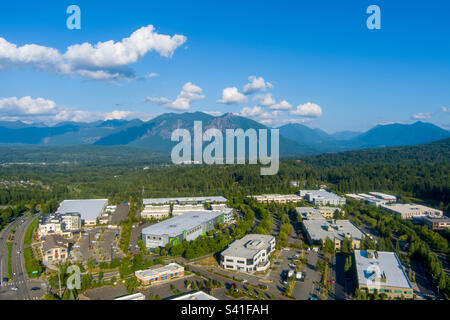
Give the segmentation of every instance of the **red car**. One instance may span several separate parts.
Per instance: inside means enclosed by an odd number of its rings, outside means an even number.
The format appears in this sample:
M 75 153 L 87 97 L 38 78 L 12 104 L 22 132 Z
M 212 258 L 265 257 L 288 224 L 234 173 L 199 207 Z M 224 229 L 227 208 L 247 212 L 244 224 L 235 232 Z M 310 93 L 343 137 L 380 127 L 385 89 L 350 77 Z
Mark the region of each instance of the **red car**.
M 334 284 L 335 282 L 332 280 L 328 280 L 328 283 Z

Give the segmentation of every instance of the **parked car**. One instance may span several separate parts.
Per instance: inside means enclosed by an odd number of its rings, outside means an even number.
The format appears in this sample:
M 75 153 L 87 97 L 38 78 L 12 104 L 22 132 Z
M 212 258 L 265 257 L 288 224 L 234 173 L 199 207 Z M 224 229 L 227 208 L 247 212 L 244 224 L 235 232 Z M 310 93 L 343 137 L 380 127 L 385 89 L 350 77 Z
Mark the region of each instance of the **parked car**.
M 333 280 L 328 280 L 328 283 L 333 284 L 336 282 Z
M 40 290 L 40 287 L 32 287 L 31 289 L 32 291 L 36 291 Z
M 19 288 L 15 286 L 10 288 L 12 289 L 10 290 L 17 291 L 18 291 Z
M 289 267 L 294 268 L 296 267 L 296 264 L 292 263 L 291 264 L 290 262 Z
M 244 284 L 248 283 L 248 280 L 244 279 L 242 281 L 243 285 Z

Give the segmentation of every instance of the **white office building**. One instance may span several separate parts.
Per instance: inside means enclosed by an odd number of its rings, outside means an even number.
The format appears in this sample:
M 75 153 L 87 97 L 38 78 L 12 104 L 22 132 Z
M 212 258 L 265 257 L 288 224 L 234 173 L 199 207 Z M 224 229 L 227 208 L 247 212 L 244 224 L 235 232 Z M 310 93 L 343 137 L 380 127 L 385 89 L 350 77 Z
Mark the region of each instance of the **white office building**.
M 170 213 L 170 205 L 146 205 L 141 213 L 141 218 L 146 219 L 153 219 L 160 220 L 169 217 Z
M 299 193 L 300 196 L 305 198 L 305 200 L 316 205 L 321 206 L 332 205 L 337 206 L 341 206 L 346 204 L 346 199 L 323 189 L 318 190 L 300 190 Z

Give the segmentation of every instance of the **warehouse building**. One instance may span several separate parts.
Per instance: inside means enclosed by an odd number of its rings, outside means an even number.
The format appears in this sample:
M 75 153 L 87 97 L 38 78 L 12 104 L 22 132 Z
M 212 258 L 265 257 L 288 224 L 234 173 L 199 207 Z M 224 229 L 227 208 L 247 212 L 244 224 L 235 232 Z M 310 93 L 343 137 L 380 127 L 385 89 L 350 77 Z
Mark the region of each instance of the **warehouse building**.
M 169 217 L 170 213 L 170 205 L 146 205 L 143 210 L 140 214 L 142 219 L 153 219 L 160 220 Z
M 305 198 L 305 200 L 316 205 L 321 206 L 332 205 L 337 206 L 341 206 L 346 204 L 346 199 L 323 189 L 318 190 L 300 190 L 299 193 L 300 196 Z
M 161 267 L 155 267 L 145 270 L 140 270 L 135 272 L 135 275 L 138 281 L 144 285 L 148 285 L 152 283 L 182 277 L 184 274 L 184 268 L 176 263 L 171 263 Z
M 411 219 L 414 217 L 422 216 L 426 216 L 443 217 L 443 211 L 425 206 L 417 204 L 401 204 L 395 203 L 391 204 L 380 205 L 380 207 L 390 212 L 400 215 L 402 219 Z
M 283 195 L 279 194 L 265 194 L 263 195 L 256 195 L 248 196 L 255 199 L 259 202 L 264 203 L 268 203 L 272 202 L 286 204 L 284 203 L 295 202 L 299 202 L 303 199 L 299 196 L 294 194 Z
M 255 234 L 248 234 L 242 238 L 231 243 L 228 248 L 221 253 L 220 260 L 220 264 L 223 269 L 234 270 L 252 273 L 256 271 L 263 271 L 268 269 L 270 265 L 270 255 L 275 249 L 275 237 L 269 235 Z
M 153 205 L 176 204 L 192 204 L 215 203 L 226 203 L 227 199 L 221 196 L 209 196 L 205 197 L 189 197 L 167 198 L 153 198 L 143 199 L 143 205 Z
M 152 249 L 158 247 L 162 247 L 169 243 L 175 245 L 182 242 L 184 240 L 191 241 L 211 230 L 214 229 L 215 225 L 224 223 L 224 213 L 217 211 L 205 210 L 203 211 L 196 211 L 186 212 L 185 214 L 171 218 L 150 226 L 142 230 L 142 238 L 147 248 Z
M 97 219 L 101 218 L 104 213 L 109 199 L 86 199 L 84 200 L 66 200 L 62 201 L 56 213 L 60 214 L 73 213 L 79 213 L 82 221 L 82 224 L 86 226 L 93 226 L 97 224 Z
M 346 239 L 352 239 L 352 248 L 356 249 L 360 247 L 361 241 L 364 235 L 365 234 L 348 220 L 336 220 L 314 219 L 309 219 L 307 220 L 303 220 L 302 225 L 308 241 L 312 245 L 317 245 L 315 244 L 323 245 L 327 238 L 335 242 L 335 250 L 341 250 L 342 242 Z
M 355 250 L 354 253 L 356 266 L 357 280 L 357 286 L 360 290 L 365 291 L 370 294 L 385 294 L 391 298 L 399 298 L 403 296 L 408 299 L 413 299 L 413 288 L 401 263 L 397 256 L 394 252 L 380 252 L 368 250 L 367 251 L 359 250 Z

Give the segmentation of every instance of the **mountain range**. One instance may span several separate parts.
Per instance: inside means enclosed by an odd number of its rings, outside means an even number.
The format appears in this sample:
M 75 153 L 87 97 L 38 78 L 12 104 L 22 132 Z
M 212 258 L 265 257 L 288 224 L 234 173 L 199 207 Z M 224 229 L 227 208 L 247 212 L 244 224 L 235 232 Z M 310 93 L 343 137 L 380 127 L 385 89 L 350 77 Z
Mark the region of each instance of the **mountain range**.
M 200 112 L 192 113 L 166 113 L 146 122 L 139 120 L 116 120 L 100 121 L 89 123 L 65 122 L 52 126 L 41 124 L 27 124 L 19 121 L 13 122 L 0 121 L 0 144 L 7 145 L 15 144 L 59 146 L 80 145 L 123 146 L 139 147 L 154 151 L 169 152 L 177 142 L 171 142 L 172 131 L 178 128 L 187 129 L 193 136 L 193 129 L 194 121 L 202 121 L 203 129 L 216 128 L 220 130 L 241 128 L 245 130 L 250 128 L 259 129 L 270 129 L 260 123 L 250 119 L 229 113 L 218 116 L 214 116 Z M 372 148 L 422 144 L 450 137 L 450 131 L 441 128 L 432 124 L 418 121 L 412 124 L 396 124 L 379 125 L 365 132 L 346 131 L 330 134 L 320 129 L 313 129 L 301 124 L 289 124 L 279 127 L 280 133 L 280 155 L 284 156 L 295 155 L 302 155 Z

